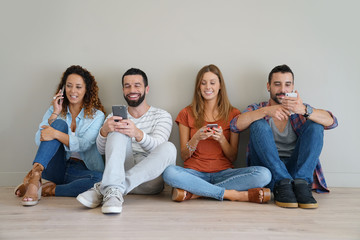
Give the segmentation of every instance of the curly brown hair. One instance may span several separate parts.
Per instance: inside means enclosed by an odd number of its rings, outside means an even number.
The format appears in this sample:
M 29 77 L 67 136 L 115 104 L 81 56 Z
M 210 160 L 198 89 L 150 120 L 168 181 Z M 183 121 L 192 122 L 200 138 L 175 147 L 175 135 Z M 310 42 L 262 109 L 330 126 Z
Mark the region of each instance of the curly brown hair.
M 97 83 L 93 75 L 86 69 L 78 65 L 72 65 L 64 72 L 60 82 L 55 93 L 55 94 L 59 92 L 62 87 L 65 86 L 67 79 L 70 74 L 76 74 L 82 77 L 84 81 L 86 86 L 86 90 L 83 101 L 84 113 L 85 118 L 93 118 L 95 113 L 96 109 L 102 111 L 105 115 L 105 110 L 98 96 L 98 92 L 99 88 L 98 89 Z M 61 116 L 65 117 L 67 112 L 67 108 L 69 104 L 69 101 L 65 93 L 63 97 Z

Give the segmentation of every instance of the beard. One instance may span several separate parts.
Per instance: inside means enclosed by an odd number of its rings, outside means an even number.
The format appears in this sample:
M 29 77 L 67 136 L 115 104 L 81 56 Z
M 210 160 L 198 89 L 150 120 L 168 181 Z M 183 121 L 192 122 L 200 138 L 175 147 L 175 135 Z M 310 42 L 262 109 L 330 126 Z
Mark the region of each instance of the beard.
M 127 96 L 124 95 L 124 97 L 127 103 L 130 107 L 136 107 L 140 105 L 144 100 L 145 98 L 145 94 L 146 96 L 145 91 L 140 97 L 139 99 L 135 101 L 133 100 L 128 99 Z
M 273 95 L 271 93 L 271 99 L 274 101 L 278 104 L 282 104 L 282 100 L 279 100 L 277 97 L 280 95 L 285 95 L 285 93 L 280 93 Z

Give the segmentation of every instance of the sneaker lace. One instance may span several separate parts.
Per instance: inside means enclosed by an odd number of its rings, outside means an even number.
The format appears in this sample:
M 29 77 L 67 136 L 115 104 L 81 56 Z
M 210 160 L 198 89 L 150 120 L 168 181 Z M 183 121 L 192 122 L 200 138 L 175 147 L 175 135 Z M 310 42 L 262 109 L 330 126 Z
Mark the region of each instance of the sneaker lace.
M 103 200 L 104 202 L 108 200 L 109 198 L 114 197 L 118 198 L 122 203 L 123 201 L 122 193 L 121 193 L 119 188 L 114 187 L 110 187 L 106 190 L 105 195 Z
M 102 195 L 100 191 L 100 188 L 101 182 L 97 182 L 99 183 L 95 183 L 92 189 L 99 195 Z

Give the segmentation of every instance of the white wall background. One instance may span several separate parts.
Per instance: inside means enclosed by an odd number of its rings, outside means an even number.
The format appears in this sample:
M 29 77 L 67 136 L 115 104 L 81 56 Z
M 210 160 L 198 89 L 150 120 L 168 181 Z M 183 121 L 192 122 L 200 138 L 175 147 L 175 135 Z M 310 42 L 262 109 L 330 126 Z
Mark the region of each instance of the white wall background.
M 360 86 L 360 50 L 359 15 L 360 3 L 356 1 L 307 0 L 303 1 L 260 0 L 250 1 L 230 0 L 226 1 L 204 0 L 167 1 L 163 0 L 122 1 L 108 0 L 100 1 L 64 0 L 60 1 L 42 0 L 0 0 L 0 74 L 1 88 L 0 149 L 1 153 L 0 186 L 12 186 L 18 184 L 30 168 L 37 149 L 34 140 L 34 135 L 42 117 L 49 105 L 61 75 L 68 66 L 78 64 L 87 68 L 96 78 L 100 87 L 100 96 L 108 113 L 112 104 L 124 104 L 121 89 L 121 76 L 129 67 L 137 67 L 145 71 L 149 77 L 150 91 L 147 99 L 150 104 L 168 110 L 174 119 L 180 110 L 191 102 L 196 73 L 203 65 L 215 63 L 223 72 L 232 104 L 241 110 L 251 103 L 267 100 L 266 82 L 268 73 L 275 66 L 286 62 L 295 72 L 295 85 L 304 101 L 316 107 L 330 110 L 338 117 L 339 127 L 325 133 L 325 143 L 321 157 L 322 163 L 329 186 L 360 187 L 360 163 L 357 151 L 360 147 L 358 123 L 360 116 L 357 105 Z M 243 166 L 245 161 L 245 149 L 248 139 L 248 132 L 240 137 L 240 149 L 237 166 Z M 179 148 L 178 129 L 175 123 L 170 140 Z

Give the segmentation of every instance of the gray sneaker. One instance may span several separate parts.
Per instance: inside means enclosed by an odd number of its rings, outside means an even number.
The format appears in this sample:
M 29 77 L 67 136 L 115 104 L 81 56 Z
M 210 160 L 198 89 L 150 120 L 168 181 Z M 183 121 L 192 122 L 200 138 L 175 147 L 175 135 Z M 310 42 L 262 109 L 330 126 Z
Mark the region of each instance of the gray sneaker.
M 102 210 L 103 213 L 121 213 L 122 209 L 122 204 L 124 201 L 122 194 L 118 188 L 114 187 L 109 187 L 106 192 L 104 196 Z
M 89 189 L 89 190 L 78 195 L 76 199 L 83 205 L 89 208 L 95 208 L 99 206 L 102 202 L 103 198 L 103 196 L 100 192 L 100 187 L 101 183 L 99 182 L 100 183 L 95 183 L 93 188 Z

